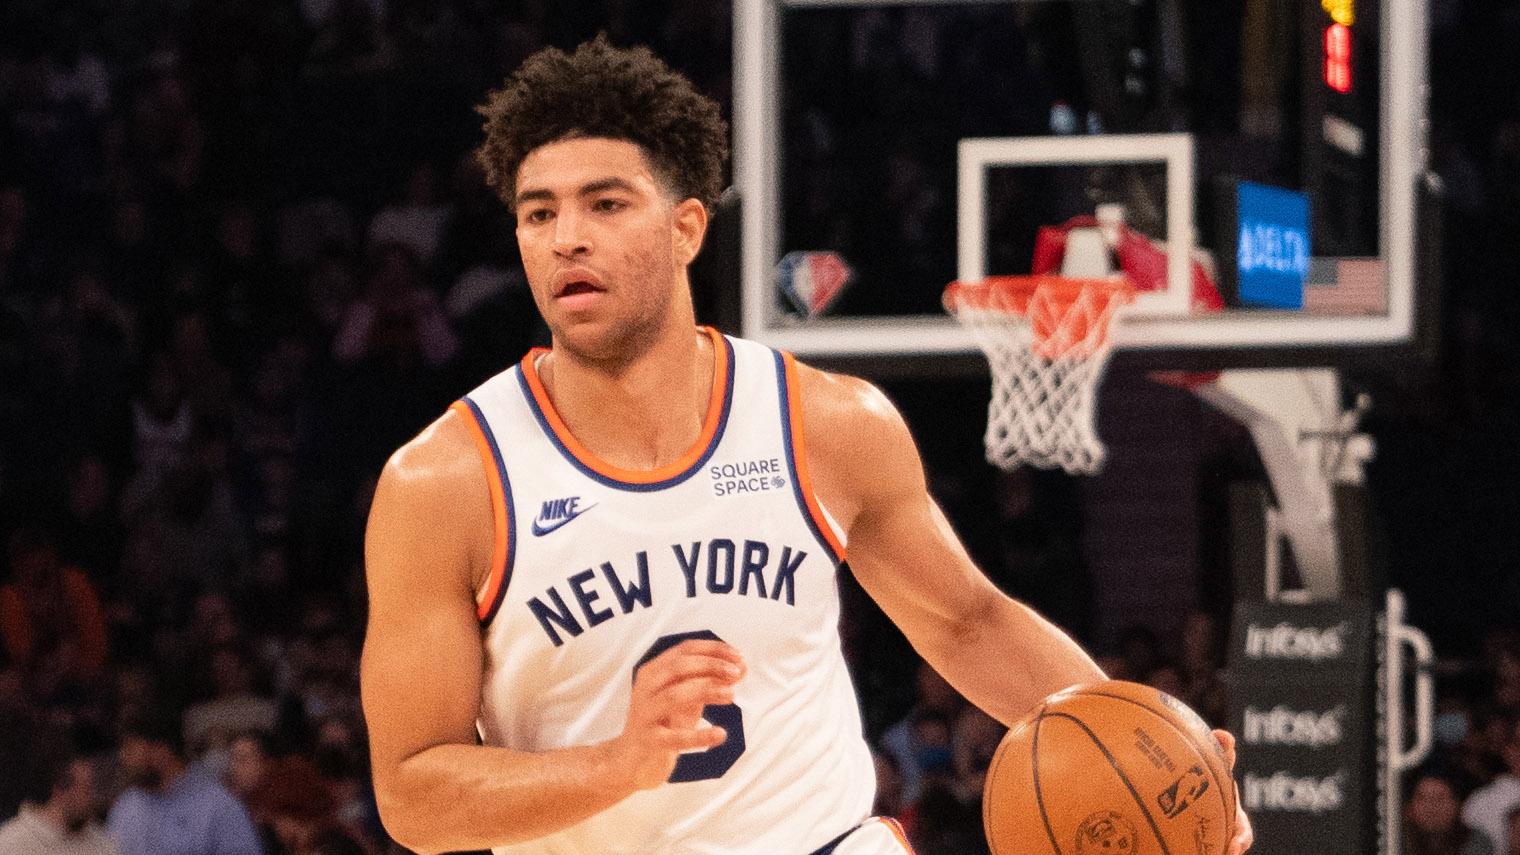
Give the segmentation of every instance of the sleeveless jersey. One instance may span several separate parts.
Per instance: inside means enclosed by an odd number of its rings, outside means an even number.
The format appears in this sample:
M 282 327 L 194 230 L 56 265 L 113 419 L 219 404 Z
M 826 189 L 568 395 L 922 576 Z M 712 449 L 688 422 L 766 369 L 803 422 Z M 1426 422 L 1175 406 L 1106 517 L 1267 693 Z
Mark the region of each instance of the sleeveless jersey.
M 534 369 L 540 349 L 453 405 L 470 425 L 487 471 L 496 530 L 492 571 L 478 596 L 486 659 L 479 728 L 484 744 L 540 752 L 612 739 L 625 727 L 635 667 L 685 638 L 718 638 L 737 648 L 749 667 L 731 705 L 707 707 L 703 718 L 726 729 L 728 741 L 712 750 L 682 755 L 666 785 L 635 794 L 602 813 L 545 838 L 493 850 L 497 853 L 752 853 L 805 855 L 832 845 L 867 818 L 875 794 L 874 766 L 862 733 L 858 702 L 841 653 L 836 573 L 844 555 L 843 537 L 812 494 L 802 440 L 796 369 L 789 355 L 706 329 L 715 351 L 714 389 L 700 439 L 678 462 L 650 472 L 622 471 L 598 459 L 576 441 L 556 413 Z

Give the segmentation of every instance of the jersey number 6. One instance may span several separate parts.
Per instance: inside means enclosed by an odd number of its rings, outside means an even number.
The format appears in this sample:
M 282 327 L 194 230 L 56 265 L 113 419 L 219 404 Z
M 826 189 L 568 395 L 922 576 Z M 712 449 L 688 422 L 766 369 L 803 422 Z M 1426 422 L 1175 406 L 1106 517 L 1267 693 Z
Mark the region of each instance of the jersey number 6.
M 727 739 L 717 746 L 705 751 L 681 754 L 668 780 L 671 784 L 715 779 L 725 775 L 746 749 L 742 710 L 734 704 L 704 706 L 703 718 L 711 724 L 725 728 Z M 670 648 L 686 640 L 697 639 L 723 641 L 709 629 L 661 636 L 632 668 L 635 675 L 641 666 Z

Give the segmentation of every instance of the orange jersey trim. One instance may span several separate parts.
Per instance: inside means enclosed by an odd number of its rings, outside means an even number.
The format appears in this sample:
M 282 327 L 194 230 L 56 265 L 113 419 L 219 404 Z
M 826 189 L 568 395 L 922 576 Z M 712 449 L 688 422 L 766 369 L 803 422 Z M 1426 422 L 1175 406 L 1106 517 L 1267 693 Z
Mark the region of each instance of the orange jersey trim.
M 842 564 L 846 559 L 846 549 L 838 539 L 832 526 L 824 514 L 813 487 L 806 454 L 801 399 L 802 395 L 795 358 L 790 353 L 782 352 L 785 375 L 786 400 L 793 456 L 798 484 L 807 511 L 819 533 L 833 552 L 837 561 Z
M 488 622 L 499 604 L 509 565 L 508 557 L 511 544 L 507 494 L 496 453 L 481 421 L 469 404 L 462 400 L 453 403 L 450 408 L 459 414 L 468 428 L 481 459 L 488 486 L 493 520 L 493 544 L 490 568 L 484 584 L 477 594 L 477 617 L 483 622 Z
M 709 403 L 702 430 L 696 442 L 677 461 L 649 471 L 625 469 L 602 460 L 578 441 L 565 424 L 555 408 L 536 370 L 537 358 L 550 351 L 545 348 L 535 348 L 528 353 L 521 365 L 523 377 L 544 420 L 560 443 L 582 466 L 608 479 L 633 484 L 652 484 L 669 480 L 685 474 L 706 456 L 723 422 L 730 373 L 734 370 L 730 363 L 728 347 L 718 331 L 709 327 L 699 327 L 710 338 L 714 353 L 714 371 Z
M 886 817 L 877 817 L 878 821 L 886 825 L 891 831 L 897 840 L 903 847 L 906 852 L 913 855 L 914 851 L 906 836 L 905 832 L 901 826 L 895 819 Z

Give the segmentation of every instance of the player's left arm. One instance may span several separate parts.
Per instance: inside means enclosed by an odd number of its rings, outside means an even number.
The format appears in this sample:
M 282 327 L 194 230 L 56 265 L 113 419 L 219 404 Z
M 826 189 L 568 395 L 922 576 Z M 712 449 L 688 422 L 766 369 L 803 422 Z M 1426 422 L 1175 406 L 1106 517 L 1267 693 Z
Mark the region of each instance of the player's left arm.
M 973 703 L 1007 725 L 1018 720 L 1046 696 L 1070 685 L 1104 680 L 1106 675 L 1068 635 L 1030 608 L 1001 593 L 973 563 L 939 507 L 929 495 L 919 455 L 905 422 L 883 394 L 867 382 L 798 366 L 803 396 L 803 423 L 809 468 L 820 499 L 846 530 L 848 561 L 859 582 L 901 629 L 922 657 Z
M 918 450 L 900 414 L 876 387 L 857 379 L 798 366 L 803 403 L 803 431 L 813 483 L 819 498 L 846 530 L 848 561 L 859 582 L 903 632 L 918 653 L 972 703 L 1010 726 L 1049 694 L 1069 686 L 1103 680 L 1107 676 L 1071 637 L 1033 610 L 1000 592 L 973 563 L 941 510 L 929 494 Z M 1242 855 L 1253 843 L 1253 832 L 1243 809 L 1237 809 L 1236 832 L 1227 855 Z M 1233 768 L 1234 740 L 1230 733 L 1215 731 Z

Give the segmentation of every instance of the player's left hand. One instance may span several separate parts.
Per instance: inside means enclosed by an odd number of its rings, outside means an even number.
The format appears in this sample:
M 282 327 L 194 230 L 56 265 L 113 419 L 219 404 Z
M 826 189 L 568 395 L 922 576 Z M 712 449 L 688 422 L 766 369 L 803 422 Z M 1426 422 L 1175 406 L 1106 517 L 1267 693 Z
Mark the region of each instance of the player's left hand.
M 1235 835 L 1229 843 L 1226 855 L 1243 855 L 1250 847 L 1254 841 L 1254 834 L 1249 819 L 1244 810 L 1239 797 L 1239 789 L 1237 784 L 1236 789 L 1237 811 L 1235 821 Z M 1236 760 L 1235 739 L 1229 732 L 1222 730 L 1214 730 L 1213 734 L 1220 744 L 1232 773 L 1232 785 L 1233 783 L 1233 770 Z

